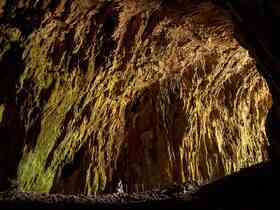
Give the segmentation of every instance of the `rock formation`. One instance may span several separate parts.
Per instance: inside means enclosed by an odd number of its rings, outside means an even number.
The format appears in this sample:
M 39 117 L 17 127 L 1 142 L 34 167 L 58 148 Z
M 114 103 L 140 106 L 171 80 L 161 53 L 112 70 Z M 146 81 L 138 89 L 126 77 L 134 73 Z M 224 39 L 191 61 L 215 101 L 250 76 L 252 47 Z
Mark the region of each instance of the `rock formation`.
M 1 186 L 6 187 L 8 178 L 16 178 L 22 191 L 54 192 L 84 194 L 93 194 L 97 192 L 113 192 L 120 179 L 126 191 L 140 191 L 171 183 L 196 182 L 201 184 L 234 172 L 267 159 L 267 141 L 265 131 L 265 119 L 271 104 L 271 97 L 267 84 L 257 70 L 255 61 L 233 36 L 235 26 L 229 15 L 209 1 L 196 0 L 188 1 L 117 0 L 113 1 L 67 0 L 27 0 L 11 1 L 7 0 L 0 3 L 0 66 L 1 70 L 0 87 L 0 134 L 1 138 L 0 171 Z

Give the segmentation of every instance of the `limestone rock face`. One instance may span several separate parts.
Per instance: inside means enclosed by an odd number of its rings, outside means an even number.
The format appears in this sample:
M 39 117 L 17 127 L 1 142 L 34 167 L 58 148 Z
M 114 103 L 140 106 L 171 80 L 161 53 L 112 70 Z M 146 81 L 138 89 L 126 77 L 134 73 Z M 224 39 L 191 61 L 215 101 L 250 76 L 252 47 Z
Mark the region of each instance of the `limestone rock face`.
M 242 48 L 233 35 L 235 27 L 230 18 L 223 11 L 207 1 L 143 1 L 37 0 L 27 1 L 3 1 L 0 5 L 0 51 L 1 85 L 0 96 L 1 168 L 3 180 L 9 177 L 17 177 L 21 190 L 30 191 L 93 194 L 97 192 L 113 192 L 121 179 L 125 191 L 140 191 L 161 185 L 194 181 L 201 184 L 260 162 L 267 160 L 267 141 L 265 133 L 265 119 L 271 104 L 271 96 L 265 81 L 258 72 L 255 63 L 246 49 Z

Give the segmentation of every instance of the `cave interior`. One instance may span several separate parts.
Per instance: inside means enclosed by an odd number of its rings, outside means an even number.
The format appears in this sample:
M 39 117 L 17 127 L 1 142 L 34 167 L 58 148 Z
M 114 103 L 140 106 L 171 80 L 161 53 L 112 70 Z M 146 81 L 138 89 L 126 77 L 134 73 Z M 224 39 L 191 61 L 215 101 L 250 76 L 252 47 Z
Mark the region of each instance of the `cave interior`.
M 194 198 L 190 201 L 179 202 L 177 198 L 171 198 L 165 204 L 157 206 L 154 202 L 148 204 L 153 209 L 160 206 L 161 209 L 167 209 L 174 205 L 174 209 L 241 209 L 245 210 L 252 209 L 274 209 L 274 205 L 279 204 L 277 196 L 280 185 L 279 179 L 280 175 L 279 167 L 280 157 L 280 79 L 279 75 L 280 69 L 280 32 L 279 28 L 280 18 L 280 3 L 276 0 L 258 0 L 254 1 L 246 0 L 213 0 L 213 3 L 232 16 L 237 26 L 234 36 L 256 61 L 258 71 L 267 82 L 273 102 L 266 119 L 266 132 L 269 144 L 268 150 L 269 160 L 228 176 L 219 179 L 203 186 L 195 192 Z M 47 102 L 41 101 L 37 109 L 33 110 L 32 115 L 34 120 L 31 124 L 31 129 L 26 133 L 23 120 L 19 117 L 22 111 L 17 105 L 23 103 L 25 98 L 31 94 L 23 89 L 20 93 L 16 92 L 16 84 L 25 67 L 20 58 L 23 52 L 23 47 L 14 41 L 9 52 L 5 54 L 0 63 L 1 70 L 0 87 L 0 104 L 4 103 L 9 105 L 1 119 L 0 129 L 1 139 L 9 139 L 1 142 L 0 169 L 0 191 L 8 190 L 11 184 L 8 177 L 15 177 L 17 173 L 17 168 L 22 155 L 21 149 L 27 139 L 19 140 L 21 136 L 25 136 L 29 141 L 27 150 L 32 150 L 36 145 L 40 127 L 39 123 L 43 116 L 39 106 Z M 103 47 L 97 56 L 96 69 L 111 61 L 110 53 L 118 47 L 111 37 L 119 20 L 116 18 L 118 11 L 114 11 L 108 3 L 107 9 L 100 8 L 106 14 L 102 17 L 97 15 L 97 19 L 105 19 L 104 27 L 99 35 L 103 42 Z M 30 7 L 28 12 L 21 10 L 16 11 L 19 15 L 14 18 L 5 16 L 0 18 L 0 24 L 8 21 L 10 25 L 20 28 L 25 37 L 40 27 L 43 9 L 38 10 Z M 75 157 L 64 166 L 60 172 L 61 180 L 52 187 L 51 192 L 61 192 L 59 187 L 66 183 L 69 177 L 78 176 L 79 170 L 86 170 L 80 164 L 86 151 L 85 147 L 81 147 Z M 150 97 L 149 93 L 144 93 L 135 103 L 130 105 L 132 114 L 145 107 L 140 100 L 145 100 L 145 96 Z M 18 204 L 17 201 L 7 202 L 0 199 L 0 205 L 9 209 L 26 205 L 22 200 Z M 50 98 L 50 92 L 55 86 L 55 82 L 41 94 L 45 94 L 44 98 Z M 135 205 L 132 209 L 143 209 L 147 207 L 139 201 L 139 206 Z M 33 201 L 27 205 L 35 207 L 43 203 Z M 148 88 L 149 92 L 158 92 L 156 85 Z M 66 118 L 65 130 L 61 131 L 63 138 L 66 134 L 68 122 Z M 70 194 L 83 183 L 76 183 L 73 189 L 69 189 Z M 135 135 L 133 128 L 129 128 L 131 136 Z M 80 68 L 85 69 L 88 63 L 83 63 Z M 70 109 L 67 116 L 72 117 L 73 113 Z M 109 205 L 100 209 L 110 209 L 110 201 Z M 124 40 L 125 44 L 129 45 L 130 40 Z M 127 116 L 128 123 L 132 121 L 131 117 Z M 113 180 L 114 187 L 119 180 Z M 152 51 L 146 51 L 147 57 Z M 48 7 L 55 7 L 55 2 Z M 177 3 L 185 5 L 181 0 Z M 91 207 L 83 206 L 83 210 Z M 162 14 L 155 16 L 160 19 Z M 166 5 L 172 4 L 167 0 Z M 58 208 L 54 204 L 53 209 Z M 117 206 L 120 210 L 123 206 Z M 50 209 L 49 206 L 42 209 Z M 51 158 L 56 154 L 52 153 Z M 33 83 L 28 86 L 33 87 Z M 51 166 L 46 164 L 46 168 Z M 173 100 L 177 101 L 176 96 Z M 98 205 L 94 208 L 99 209 Z M 129 52 L 126 56 L 130 56 Z M 132 31 L 131 38 L 134 32 Z

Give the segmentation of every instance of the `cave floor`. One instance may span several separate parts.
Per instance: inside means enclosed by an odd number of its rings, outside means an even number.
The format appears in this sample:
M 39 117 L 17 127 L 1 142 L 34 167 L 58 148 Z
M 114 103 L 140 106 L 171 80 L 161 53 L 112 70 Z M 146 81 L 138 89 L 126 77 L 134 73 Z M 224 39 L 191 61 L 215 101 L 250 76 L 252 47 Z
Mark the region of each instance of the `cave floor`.
M 276 206 L 279 201 L 278 194 L 279 186 L 279 176 L 278 161 L 272 162 L 272 161 L 259 164 L 249 168 L 244 169 L 237 173 L 225 177 L 206 185 L 195 191 L 179 192 L 161 189 L 162 190 L 155 190 L 139 193 L 128 194 L 124 193 L 102 195 L 94 197 L 55 194 L 37 193 L 26 193 L 13 191 L 0 193 L 0 209 L 26 209 L 33 210 L 37 209 L 52 210 L 89 209 L 100 210 L 98 209 L 109 210 L 135 209 L 139 210 L 154 209 L 172 210 L 181 209 L 226 210 L 230 209 L 239 210 L 278 209 Z

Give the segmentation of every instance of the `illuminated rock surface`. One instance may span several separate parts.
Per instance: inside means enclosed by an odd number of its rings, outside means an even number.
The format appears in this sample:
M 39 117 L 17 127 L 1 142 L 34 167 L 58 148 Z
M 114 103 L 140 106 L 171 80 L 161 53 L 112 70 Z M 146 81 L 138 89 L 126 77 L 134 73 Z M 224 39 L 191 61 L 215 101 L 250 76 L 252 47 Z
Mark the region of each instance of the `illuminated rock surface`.
M 208 1 L 192 1 L 184 3 L 169 1 L 161 3 L 157 1 L 124 1 L 102 2 L 59 0 L 61 1 L 21 1 L 17 3 L 3 2 L 0 6 L 0 65 L 3 71 L 0 83 L 0 131 L 3 138 L 1 145 L 2 181 L 17 174 L 21 190 L 29 191 L 91 194 L 104 191 L 109 192 L 114 191 L 120 179 L 127 191 L 140 191 L 161 185 L 193 181 L 201 184 L 257 163 L 267 160 L 267 142 L 265 132 L 265 119 L 271 104 L 271 98 L 267 85 L 256 69 L 255 61 L 233 36 L 235 27 L 228 15 Z

